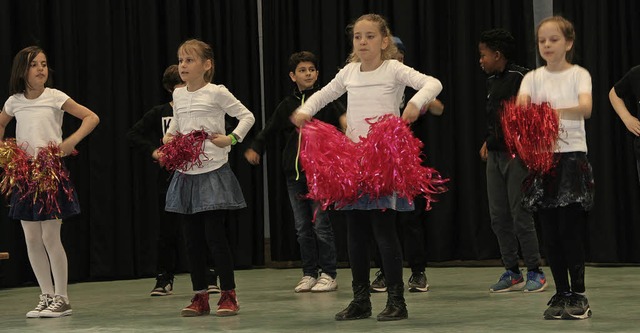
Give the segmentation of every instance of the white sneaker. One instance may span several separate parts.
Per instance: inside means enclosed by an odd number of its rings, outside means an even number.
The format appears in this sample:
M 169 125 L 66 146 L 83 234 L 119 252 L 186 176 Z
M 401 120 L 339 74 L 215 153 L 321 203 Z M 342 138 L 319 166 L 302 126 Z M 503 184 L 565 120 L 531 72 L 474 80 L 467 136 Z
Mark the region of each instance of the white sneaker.
M 337 290 L 338 286 L 337 281 L 327 274 L 324 273 L 323 272 L 317 282 L 311 289 L 312 292 L 328 292 Z
M 308 276 L 303 276 L 295 288 L 294 287 L 295 292 L 307 292 L 311 291 L 314 286 L 316 285 L 317 281 L 314 277 Z
M 53 301 L 53 299 L 51 295 L 46 294 L 42 294 L 39 296 L 40 300 L 38 304 L 33 310 L 29 311 L 26 315 L 27 318 L 39 318 L 40 316 L 41 311 L 45 310 Z

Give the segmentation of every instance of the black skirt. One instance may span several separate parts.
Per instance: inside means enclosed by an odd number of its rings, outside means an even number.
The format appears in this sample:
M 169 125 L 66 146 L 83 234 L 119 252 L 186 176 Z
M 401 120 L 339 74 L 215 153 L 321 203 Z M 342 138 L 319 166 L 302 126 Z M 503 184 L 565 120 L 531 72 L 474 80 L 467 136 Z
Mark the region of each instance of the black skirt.
M 570 152 L 566 153 L 556 153 L 553 158 L 557 159 L 557 165 L 546 174 L 542 175 L 530 174 L 523 182 L 522 189 L 524 194 L 522 201 L 524 207 L 531 211 L 535 211 L 539 209 L 546 209 L 566 206 L 575 203 L 580 203 L 584 210 L 587 211 L 593 207 L 595 187 L 592 169 L 585 152 Z

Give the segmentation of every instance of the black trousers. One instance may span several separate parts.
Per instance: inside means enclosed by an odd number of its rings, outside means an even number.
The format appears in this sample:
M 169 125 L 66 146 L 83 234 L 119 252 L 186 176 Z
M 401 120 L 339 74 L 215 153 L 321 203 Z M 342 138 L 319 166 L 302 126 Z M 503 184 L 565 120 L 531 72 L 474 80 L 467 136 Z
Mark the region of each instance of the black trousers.
M 385 273 L 385 277 L 387 285 L 402 284 L 402 251 L 397 232 L 396 225 L 396 218 L 397 212 L 388 208 L 386 211 L 376 210 L 361 210 L 345 211 L 345 217 L 347 221 L 348 243 L 349 258 L 352 274 L 353 283 L 369 283 L 370 263 L 370 248 L 371 240 L 374 239 L 380 252 L 382 264 Z
M 230 290 L 235 289 L 235 285 L 233 257 L 227 240 L 225 223 L 226 211 L 222 210 L 216 210 L 214 211 L 207 211 L 189 215 L 184 215 L 183 227 L 190 267 L 190 274 L 194 291 L 206 290 L 208 285 L 207 276 L 209 269 L 207 262 L 207 258 L 212 252 L 215 264 L 215 269 L 220 279 L 220 290 Z
M 551 269 L 558 293 L 565 292 L 574 292 L 581 293 L 585 292 L 585 285 L 584 281 L 585 269 L 585 252 L 584 248 L 586 224 L 586 214 L 581 205 L 577 203 L 566 206 L 550 209 L 541 209 L 538 214 L 544 240 L 544 246 L 548 263 Z

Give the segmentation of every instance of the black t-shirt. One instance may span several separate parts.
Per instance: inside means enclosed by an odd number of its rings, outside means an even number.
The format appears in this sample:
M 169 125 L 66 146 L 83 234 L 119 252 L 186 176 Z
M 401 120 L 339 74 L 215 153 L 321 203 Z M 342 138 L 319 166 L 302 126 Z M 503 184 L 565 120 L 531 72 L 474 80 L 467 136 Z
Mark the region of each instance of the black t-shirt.
M 630 71 L 626 73 L 624 77 L 614 85 L 615 92 L 618 96 L 625 101 L 630 112 L 634 112 L 632 110 L 634 107 L 636 110 L 636 117 L 640 117 L 640 66 L 634 66 Z

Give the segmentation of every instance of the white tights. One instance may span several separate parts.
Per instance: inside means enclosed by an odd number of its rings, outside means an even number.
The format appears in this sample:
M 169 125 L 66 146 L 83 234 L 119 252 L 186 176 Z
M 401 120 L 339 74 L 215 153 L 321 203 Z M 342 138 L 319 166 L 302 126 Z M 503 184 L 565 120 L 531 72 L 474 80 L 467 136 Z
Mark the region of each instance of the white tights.
M 47 220 L 45 221 L 21 221 L 24 232 L 28 255 L 31 265 L 40 287 L 42 294 L 57 295 L 67 298 L 68 268 L 68 264 L 66 254 L 62 244 L 60 235 L 62 220 Z

